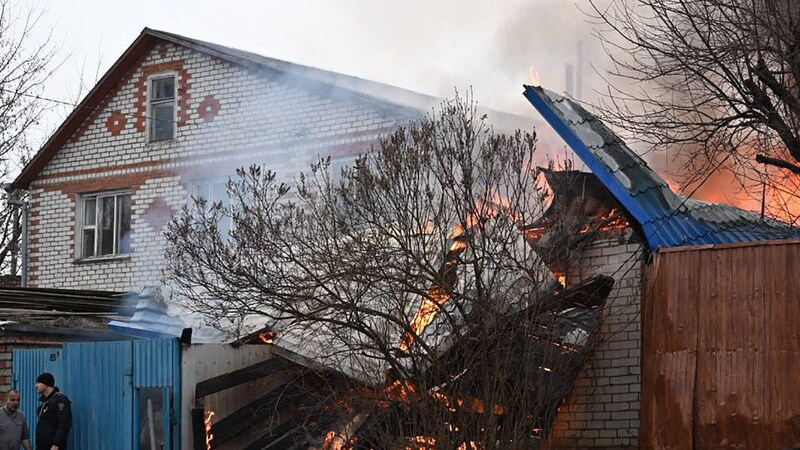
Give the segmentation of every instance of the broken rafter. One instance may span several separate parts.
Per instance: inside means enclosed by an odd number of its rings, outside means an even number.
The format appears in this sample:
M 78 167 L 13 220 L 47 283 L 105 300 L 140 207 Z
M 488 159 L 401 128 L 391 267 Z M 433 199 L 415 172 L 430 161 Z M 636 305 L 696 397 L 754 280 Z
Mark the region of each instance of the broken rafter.
M 300 408 L 309 404 L 313 399 L 313 392 L 301 382 L 283 386 L 270 392 L 264 396 L 253 401 L 212 425 L 211 432 L 214 436 L 213 447 L 219 446 L 232 439 L 261 421 L 276 414 L 280 409 L 291 407 Z
M 203 381 L 196 384 L 195 391 L 195 399 L 198 400 L 206 396 L 264 377 L 286 370 L 300 368 L 296 364 L 292 363 L 285 359 L 277 356 L 268 360 L 237 370 L 220 375 Z

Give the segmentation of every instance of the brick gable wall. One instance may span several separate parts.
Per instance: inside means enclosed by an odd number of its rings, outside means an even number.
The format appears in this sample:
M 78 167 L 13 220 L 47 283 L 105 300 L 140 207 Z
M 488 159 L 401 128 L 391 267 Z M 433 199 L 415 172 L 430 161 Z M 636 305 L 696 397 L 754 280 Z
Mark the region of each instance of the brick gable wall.
M 629 227 L 621 236 L 613 236 L 620 231 L 614 231 L 583 249 L 571 267 L 568 280 L 587 279 L 599 273 L 615 278 L 615 286 L 606 301 L 597 347 L 578 378 L 570 396 L 560 408 L 546 448 L 563 449 L 597 449 L 632 450 L 637 448 L 641 389 L 641 288 L 644 259 L 644 247 L 638 242 Z
M 39 174 L 31 185 L 31 211 L 29 221 L 29 285 L 34 287 L 135 291 L 160 282 L 164 241 L 162 234 L 167 220 L 161 216 L 177 210 L 187 202 L 193 179 L 230 176 L 236 168 L 257 162 L 265 164 L 289 180 L 322 155 L 346 156 L 366 152 L 379 135 L 408 120 L 408 115 L 359 97 L 294 78 L 267 72 L 257 72 L 170 43 L 152 48 L 119 82 L 95 112 L 91 114 Z M 129 189 L 132 193 L 132 254 L 104 261 L 76 261 L 76 206 L 81 194 L 113 189 Z M 150 144 L 147 139 L 147 76 L 164 72 L 175 73 L 177 90 L 176 139 Z

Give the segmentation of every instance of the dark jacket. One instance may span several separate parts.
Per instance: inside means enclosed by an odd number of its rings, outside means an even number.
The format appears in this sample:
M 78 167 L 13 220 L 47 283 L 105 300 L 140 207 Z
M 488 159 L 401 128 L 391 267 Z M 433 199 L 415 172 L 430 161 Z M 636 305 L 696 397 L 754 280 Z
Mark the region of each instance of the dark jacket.
M 71 403 L 69 399 L 55 388 L 48 398 L 41 396 L 40 399 L 41 404 L 38 410 L 38 419 L 36 431 L 36 450 L 50 450 L 52 445 L 57 445 L 60 450 L 66 449 L 67 436 L 70 429 L 72 421 L 71 412 Z

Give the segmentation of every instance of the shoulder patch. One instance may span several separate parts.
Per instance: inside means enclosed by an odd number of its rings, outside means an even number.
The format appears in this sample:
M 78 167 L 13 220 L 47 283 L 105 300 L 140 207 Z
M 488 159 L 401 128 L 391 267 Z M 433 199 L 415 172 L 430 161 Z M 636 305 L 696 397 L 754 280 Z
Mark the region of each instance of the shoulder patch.
M 61 402 L 62 403 L 58 403 L 58 410 L 60 411 L 64 411 L 65 407 L 65 403 Z

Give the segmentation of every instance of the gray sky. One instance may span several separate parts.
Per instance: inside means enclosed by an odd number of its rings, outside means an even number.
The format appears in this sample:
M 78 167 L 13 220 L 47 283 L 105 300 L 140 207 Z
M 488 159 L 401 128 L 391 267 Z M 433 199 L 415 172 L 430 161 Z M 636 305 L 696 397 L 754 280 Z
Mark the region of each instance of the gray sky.
M 591 96 L 590 89 L 601 81 L 591 68 L 591 63 L 603 64 L 602 51 L 591 37 L 591 28 L 573 0 L 394 0 L 272 0 L 258 1 L 230 0 L 226 2 L 203 0 L 141 0 L 135 3 L 93 0 L 48 1 L 26 0 L 19 5 L 38 7 L 43 13 L 36 38 L 40 39 L 50 30 L 61 49 L 62 66 L 46 87 L 45 96 L 63 100 L 75 100 L 83 70 L 85 83 L 93 84 L 98 68 L 100 76 L 138 35 L 145 26 L 234 47 L 281 59 L 378 81 L 438 96 L 452 96 L 455 86 L 462 90 L 471 86 L 481 106 L 527 115 L 537 114 L 522 96 L 522 84 L 530 82 L 529 68 L 534 67 L 540 76 L 543 86 L 561 92 L 565 89 L 565 63 L 575 63 L 577 42 L 585 42 L 584 98 Z M 68 111 L 64 107 L 56 114 L 50 115 L 42 126 L 42 135 L 54 128 Z

